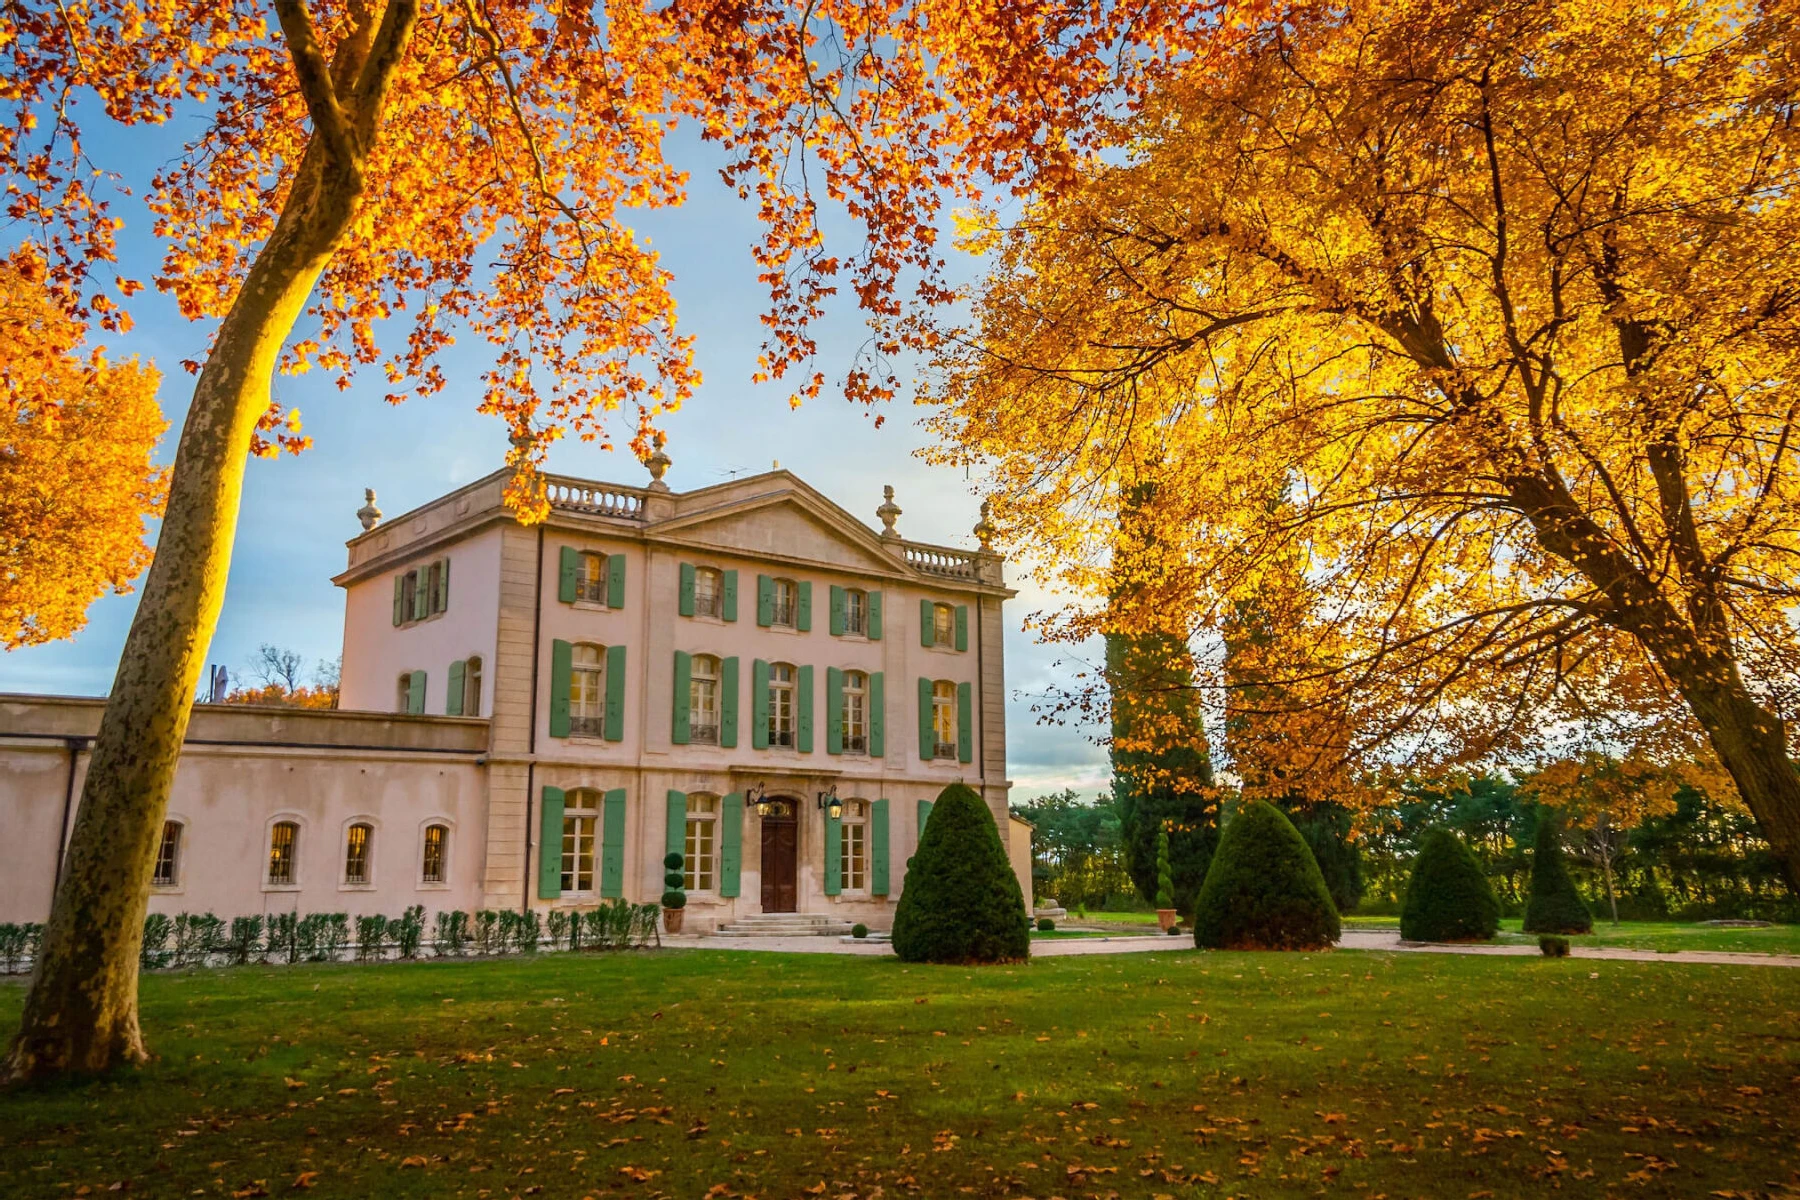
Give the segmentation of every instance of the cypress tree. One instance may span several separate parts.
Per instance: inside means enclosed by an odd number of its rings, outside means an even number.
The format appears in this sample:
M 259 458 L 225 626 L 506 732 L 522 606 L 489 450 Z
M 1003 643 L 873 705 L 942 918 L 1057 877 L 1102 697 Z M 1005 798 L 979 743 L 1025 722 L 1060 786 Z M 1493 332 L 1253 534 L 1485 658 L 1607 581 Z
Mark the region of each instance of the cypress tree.
M 1158 909 L 1169 909 L 1174 907 L 1173 881 L 1169 855 L 1169 838 L 1166 831 L 1159 831 L 1157 835 L 1157 886 L 1154 903 Z
M 1491 939 L 1498 930 L 1499 902 L 1478 860 L 1465 843 L 1450 830 L 1439 827 L 1425 831 L 1406 890 L 1400 923 L 1401 938 L 1416 941 L 1466 941 Z
M 959 782 L 944 789 L 937 800 L 906 875 L 893 926 L 892 943 L 899 958 L 908 962 L 985 963 L 1015 961 L 1029 956 L 1029 925 L 1021 890 L 1004 849 L 992 813 L 974 790 Z
M 1529 891 L 1523 923 L 1524 932 L 1551 934 L 1584 934 L 1592 931 L 1592 916 L 1567 871 L 1560 835 L 1560 824 L 1551 810 L 1541 806 L 1537 809 L 1537 826 L 1534 837 Z
M 1195 907 L 1194 920 L 1196 945 L 1203 948 L 1299 950 L 1328 948 L 1341 937 L 1341 920 L 1309 846 L 1285 815 L 1267 801 L 1257 800 L 1242 807 L 1225 828 Z

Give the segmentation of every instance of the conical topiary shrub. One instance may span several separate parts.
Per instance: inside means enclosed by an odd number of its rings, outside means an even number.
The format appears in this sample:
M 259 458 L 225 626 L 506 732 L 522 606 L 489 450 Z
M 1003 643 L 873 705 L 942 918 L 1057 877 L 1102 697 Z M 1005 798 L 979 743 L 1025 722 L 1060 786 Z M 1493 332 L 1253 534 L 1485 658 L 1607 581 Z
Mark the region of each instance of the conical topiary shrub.
M 1540 807 L 1538 811 L 1528 895 L 1523 924 L 1524 932 L 1550 934 L 1584 934 L 1592 931 L 1592 916 L 1567 871 L 1560 838 L 1560 824 L 1551 810 Z
M 1286 816 L 1266 801 L 1256 801 L 1241 808 L 1225 828 L 1197 900 L 1194 921 L 1196 946 L 1218 949 L 1324 949 L 1336 942 L 1341 932 L 1339 915 L 1309 846 Z
M 898 958 L 911 962 L 984 963 L 1015 961 L 1029 956 L 1029 925 L 1021 890 L 1002 845 L 993 816 L 975 791 L 963 784 L 953 784 L 940 793 L 907 871 L 892 930 L 892 943 Z
M 1500 905 L 1478 860 L 1464 842 L 1449 829 L 1432 828 L 1425 833 L 1408 882 L 1400 922 L 1401 937 L 1408 940 L 1439 942 L 1493 939 L 1498 927 Z

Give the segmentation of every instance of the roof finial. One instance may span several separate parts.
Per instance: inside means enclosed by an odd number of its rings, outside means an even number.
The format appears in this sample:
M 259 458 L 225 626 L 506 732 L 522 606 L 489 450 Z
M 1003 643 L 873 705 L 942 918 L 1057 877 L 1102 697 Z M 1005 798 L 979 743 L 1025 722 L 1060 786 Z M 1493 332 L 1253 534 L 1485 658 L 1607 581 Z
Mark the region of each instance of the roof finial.
M 365 532 L 379 524 L 383 514 L 376 504 L 376 491 L 372 488 L 365 488 L 365 504 L 356 514 Z
M 653 491 L 664 492 L 669 490 L 669 486 L 663 480 L 664 475 L 672 464 L 672 460 L 663 447 L 663 437 L 659 434 L 656 441 L 654 452 L 643 461 L 652 478 L 649 489 Z
M 983 500 L 980 511 L 980 518 L 972 530 L 979 540 L 980 550 L 984 552 L 992 552 L 991 542 L 996 530 L 990 520 L 991 500 Z
M 881 536 L 885 539 L 898 537 L 895 527 L 896 522 L 903 510 L 894 503 L 894 489 L 892 485 L 884 485 L 884 503 L 876 510 L 876 514 L 883 524 L 883 530 Z

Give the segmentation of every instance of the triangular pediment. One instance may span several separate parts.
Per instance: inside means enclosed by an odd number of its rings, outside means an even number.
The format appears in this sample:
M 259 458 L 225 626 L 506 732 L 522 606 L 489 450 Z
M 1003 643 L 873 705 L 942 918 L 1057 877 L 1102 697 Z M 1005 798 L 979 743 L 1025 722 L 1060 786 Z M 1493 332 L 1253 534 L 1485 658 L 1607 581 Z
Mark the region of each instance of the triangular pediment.
M 876 535 L 833 504 L 800 485 L 764 478 L 762 488 L 707 489 L 714 494 L 693 493 L 672 517 L 650 524 L 645 531 L 650 538 L 712 547 L 756 557 L 783 558 L 834 565 L 855 573 L 908 574 L 906 567 L 885 549 Z

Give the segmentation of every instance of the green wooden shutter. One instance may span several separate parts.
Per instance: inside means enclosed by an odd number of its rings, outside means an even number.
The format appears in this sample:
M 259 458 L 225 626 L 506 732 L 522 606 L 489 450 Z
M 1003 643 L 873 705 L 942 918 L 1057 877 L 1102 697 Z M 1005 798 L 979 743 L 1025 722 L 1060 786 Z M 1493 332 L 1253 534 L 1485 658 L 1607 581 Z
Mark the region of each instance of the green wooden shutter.
M 957 685 L 958 758 L 960 762 L 966 764 L 972 762 L 974 746 L 973 733 L 973 720 L 972 683 L 964 682 Z
M 608 557 L 607 606 L 612 609 L 621 609 L 625 606 L 626 562 L 624 554 L 615 554 Z
M 447 612 L 451 562 L 447 556 L 439 562 L 438 586 L 437 593 L 434 599 L 434 612 Z
M 602 825 L 602 853 L 601 894 L 603 898 L 619 898 L 623 896 L 626 820 L 626 790 L 621 788 L 605 792 Z
M 547 786 L 542 789 L 542 810 L 540 823 L 539 848 L 538 898 L 548 900 L 558 899 L 561 894 L 562 853 L 565 794 L 562 789 Z
M 682 562 L 679 567 L 678 613 L 682 616 L 691 617 L 695 615 L 695 591 L 696 569 L 694 563 Z
M 919 753 L 921 760 L 930 761 L 934 758 L 935 746 L 935 732 L 932 717 L 932 696 L 933 680 L 922 676 L 918 681 L 918 719 Z
M 875 672 L 869 676 L 868 710 L 868 753 L 873 758 L 879 759 L 885 757 L 885 740 L 884 736 L 885 714 L 884 678 L 883 672 Z
M 666 796 L 666 824 L 665 853 L 674 853 L 685 854 L 685 834 L 686 826 L 687 794 L 670 788 Z
M 814 671 L 812 665 L 798 667 L 798 679 L 796 691 L 797 719 L 797 748 L 799 752 L 810 753 L 813 749 L 813 683 Z
M 871 589 L 867 594 L 866 627 L 868 640 L 879 641 L 882 637 L 882 593 Z
M 423 714 L 425 710 L 425 705 L 427 674 L 424 670 L 414 670 L 410 672 L 409 685 L 408 712 L 414 714 Z
M 720 717 L 719 745 L 724 748 L 735 748 L 737 743 L 739 685 L 739 659 L 734 656 L 723 660 L 720 679 L 721 694 L 719 707 Z
M 933 603 L 928 599 L 921 599 L 920 604 L 920 641 L 922 646 L 928 648 L 934 645 L 934 620 Z
M 769 663 L 757 658 L 753 661 L 752 684 L 752 719 L 751 742 L 754 749 L 768 749 L 769 694 Z
M 463 714 L 463 695 L 465 683 L 466 660 L 452 661 L 448 669 L 447 690 L 445 710 L 446 715 L 459 716 Z
M 960 652 L 968 650 L 968 605 L 958 605 L 955 610 L 955 649 Z
M 690 742 L 691 722 L 691 696 L 692 658 L 688 652 L 674 651 L 673 693 L 673 721 L 671 738 L 674 744 L 685 745 Z
M 727 622 L 735 622 L 738 618 L 737 612 L 738 604 L 738 571 L 734 569 L 723 571 L 722 592 L 722 619 Z
M 802 581 L 797 584 L 796 629 L 800 632 L 809 632 L 811 627 L 812 585 L 811 581 Z
M 773 624 L 774 601 L 774 585 L 771 577 L 759 574 L 757 580 L 757 624 L 762 627 L 769 627 Z
M 843 750 L 844 728 L 843 716 L 844 672 L 837 667 L 828 667 L 826 674 L 827 689 L 826 702 L 827 732 L 827 751 L 831 754 L 841 754 Z
M 824 892 L 828 895 L 839 895 L 842 890 L 842 819 L 826 816 L 824 833 Z
M 604 736 L 607 741 L 623 741 L 625 672 L 626 664 L 626 647 L 622 644 L 606 647 Z
M 889 799 L 884 798 L 873 801 L 869 820 L 870 890 L 873 895 L 887 895 L 890 891 L 889 856 L 889 820 L 890 804 Z
M 404 587 L 405 573 L 394 576 L 393 617 L 393 625 L 397 627 L 405 623 L 406 615 L 404 608 Z
M 833 636 L 842 636 L 845 631 L 845 588 L 835 584 L 830 586 L 829 603 L 829 633 Z
M 734 898 L 740 895 L 740 885 L 744 812 L 744 797 L 740 791 L 724 796 L 721 807 L 719 896 L 726 898 Z
M 922 842 L 926 827 L 934 805 L 932 800 L 918 800 L 917 805 L 917 840 Z
M 549 711 L 549 735 L 555 737 L 568 737 L 570 733 L 570 696 L 572 665 L 572 643 L 561 640 L 553 640 L 551 661 Z
M 412 616 L 415 621 L 430 615 L 431 588 L 428 568 L 420 567 L 413 572 L 415 582 L 414 591 Z
M 581 563 L 581 554 L 575 547 L 563 546 L 560 551 L 560 558 L 558 584 L 558 596 L 561 603 L 572 603 L 576 600 Z

